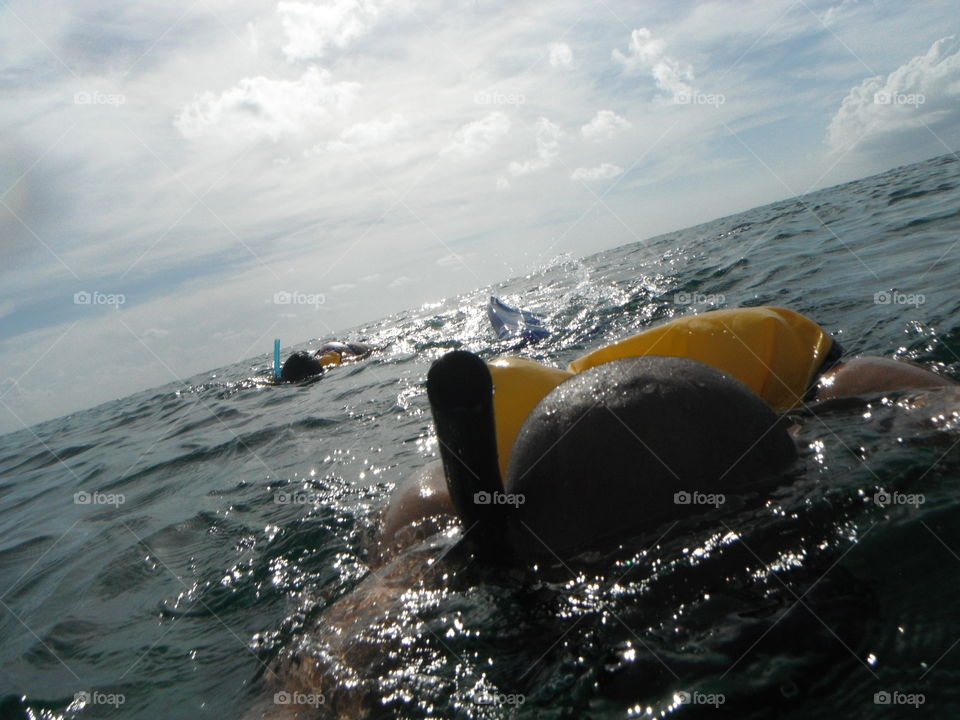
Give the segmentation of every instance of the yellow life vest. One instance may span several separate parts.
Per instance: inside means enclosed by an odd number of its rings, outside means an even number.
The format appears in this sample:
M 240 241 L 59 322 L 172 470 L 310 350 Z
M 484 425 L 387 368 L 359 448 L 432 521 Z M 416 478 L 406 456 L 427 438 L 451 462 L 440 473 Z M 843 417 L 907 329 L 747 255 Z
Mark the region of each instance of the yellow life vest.
M 506 478 L 510 452 L 523 423 L 536 405 L 554 388 L 574 374 L 566 370 L 546 366 L 529 359 L 517 357 L 504 357 L 488 363 L 494 386 L 494 413 L 499 464 L 502 478 Z
M 336 350 L 328 350 L 317 357 L 320 364 L 325 367 L 342 364 L 343 360 L 342 353 Z
M 520 429 L 530 412 L 552 389 L 574 374 L 611 360 L 647 355 L 677 356 L 691 358 L 712 366 L 738 379 L 749 387 L 778 412 L 792 408 L 800 403 L 834 343 L 832 338 L 818 325 L 804 316 L 789 309 L 773 307 L 753 307 L 713 311 L 677 318 L 580 357 L 568 364 L 568 371 L 545 366 L 533 360 L 515 357 L 501 358 L 488 363 L 494 386 L 494 411 L 501 478 L 506 478 L 510 453 Z
M 777 411 L 793 408 L 800 403 L 833 344 L 832 338 L 817 324 L 795 311 L 776 307 L 754 307 L 714 311 L 678 318 L 580 357 L 569 364 L 569 370 L 578 373 L 602 363 L 621 358 L 648 355 L 682 356 L 708 364 L 742 381 Z

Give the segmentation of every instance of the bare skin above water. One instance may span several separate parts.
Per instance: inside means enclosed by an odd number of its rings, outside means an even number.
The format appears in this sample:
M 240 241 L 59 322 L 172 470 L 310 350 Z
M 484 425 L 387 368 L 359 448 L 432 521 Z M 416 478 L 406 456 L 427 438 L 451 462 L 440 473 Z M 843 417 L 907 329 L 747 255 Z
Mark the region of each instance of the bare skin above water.
M 385 562 L 404 549 L 441 531 L 456 517 L 448 490 L 441 461 L 433 461 L 395 488 L 381 517 L 374 553 L 379 564 Z
M 394 667 L 393 660 L 400 636 L 418 633 L 414 628 L 421 620 L 404 602 L 421 603 L 444 584 L 443 548 L 424 540 L 435 537 L 456 522 L 440 461 L 432 462 L 400 484 L 394 490 L 381 516 L 378 531 L 369 553 L 370 573 L 351 592 L 327 607 L 295 647 L 285 651 L 272 663 L 270 676 L 273 680 L 270 695 L 249 711 L 243 720 L 315 720 L 328 718 L 358 720 L 377 715 L 380 693 L 376 683 Z M 304 703 L 277 704 L 272 700 L 274 691 L 287 692 L 291 701 L 300 700 Z
M 405 599 L 435 592 L 444 585 L 446 568 L 439 545 L 424 540 L 451 526 L 455 518 L 441 464 L 435 461 L 398 486 L 381 516 L 378 534 L 370 555 L 371 573 L 352 590 L 325 610 L 295 648 L 285 651 L 272 666 L 281 684 L 245 716 L 245 720 L 272 718 L 276 720 L 316 720 L 322 718 L 369 718 L 384 710 L 379 703 L 382 689 L 376 684 L 396 666 L 396 654 L 402 637 L 417 634 L 418 616 L 405 607 Z M 912 421 L 937 424 L 937 418 L 960 416 L 960 385 L 912 363 L 877 357 L 861 357 L 845 361 L 826 373 L 818 383 L 817 401 L 835 400 L 851 396 L 876 397 L 893 390 L 917 390 L 900 396 L 905 399 L 900 409 L 911 411 Z M 271 693 L 277 689 L 306 696 L 323 696 L 324 703 L 311 706 L 273 703 Z
M 384 680 L 405 663 L 397 656 L 403 653 L 403 637 L 421 636 L 426 632 L 417 613 L 444 584 L 444 566 L 439 549 L 427 542 L 399 555 L 386 565 L 372 572 L 349 593 L 327 608 L 294 648 L 286 650 L 273 664 L 273 671 L 281 684 L 273 688 L 265 701 L 246 715 L 244 719 L 299 720 L 337 719 L 354 720 L 381 716 L 384 711 L 380 701 L 384 693 Z M 278 690 L 286 693 L 294 702 L 283 704 L 273 702 L 272 693 Z M 311 697 L 323 699 L 311 706 Z
M 826 400 L 844 397 L 865 395 L 897 390 L 930 388 L 957 385 L 952 380 L 936 374 L 912 362 L 872 356 L 860 356 L 840 363 L 822 376 L 818 383 L 817 400 Z

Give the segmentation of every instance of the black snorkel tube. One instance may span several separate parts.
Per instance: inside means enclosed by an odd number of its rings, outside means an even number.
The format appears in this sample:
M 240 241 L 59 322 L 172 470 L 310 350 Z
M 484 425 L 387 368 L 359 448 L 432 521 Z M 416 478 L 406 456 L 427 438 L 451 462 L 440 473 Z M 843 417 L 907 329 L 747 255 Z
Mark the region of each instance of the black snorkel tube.
M 499 469 L 493 402 L 493 382 L 487 364 L 476 355 L 465 351 L 452 351 L 434 362 L 427 375 L 427 392 L 433 416 L 448 489 L 453 505 L 463 524 L 464 540 L 469 550 L 483 561 L 499 564 L 512 562 L 514 554 L 508 540 L 507 506 L 495 501 L 504 491 Z

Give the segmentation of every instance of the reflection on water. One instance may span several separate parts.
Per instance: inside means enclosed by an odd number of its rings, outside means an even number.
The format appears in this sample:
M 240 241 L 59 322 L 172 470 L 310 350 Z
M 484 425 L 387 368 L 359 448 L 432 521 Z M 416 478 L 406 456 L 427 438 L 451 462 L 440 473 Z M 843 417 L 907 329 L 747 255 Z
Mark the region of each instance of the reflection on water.
M 951 590 L 960 580 L 957 393 L 902 393 L 795 413 L 801 461 L 784 484 L 734 496 L 703 515 L 649 529 L 609 555 L 521 572 L 479 567 L 458 553 L 457 529 L 437 535 L 382 563 L 370 539 L 391 488 L 437 457 L 423 383 L 430 362 L 452 348 L 467 348 L 488 357 L 511 351 L 557 364 L 665 318 L 718 306 L 782 304 L 810 315 L 839 337 L 848 351 L 900 355 L 960 378 L 960 307 L 952 263 L 935 263 L 957 240 L 957 163 L 940 159 L 728 218 L 578 261 L 563 257 L 525 277 L 388 318 L 349 334 L 382 349 L 371 358 L 300 386 L 273 386 L 256 380 L 270 372 L 271 357 L 222 369 L 0 438 L 0 695 L 0 717 L 155 718 L 158 712 L 174 717 L 393 717 L 532 718 L 717 717 L 718 709 L 739 717 L 810 717 L 815 711 L 860 718 L 923 694 L 925 710 L 951 716 L 960 706 L 960 650 L 954 649 L 960 618 Z M 533 347 L 496 343 L 483 311 L 488 293 L 544 313 L 554 335 Z M 875 305 L 875 293 L 892 289 L 926 296 L 920 306 Z M 123 495 L 122 504 L 75 504 L 79 491 Z M 829 233 L 808 210 L 814 207 L 833 224 Z

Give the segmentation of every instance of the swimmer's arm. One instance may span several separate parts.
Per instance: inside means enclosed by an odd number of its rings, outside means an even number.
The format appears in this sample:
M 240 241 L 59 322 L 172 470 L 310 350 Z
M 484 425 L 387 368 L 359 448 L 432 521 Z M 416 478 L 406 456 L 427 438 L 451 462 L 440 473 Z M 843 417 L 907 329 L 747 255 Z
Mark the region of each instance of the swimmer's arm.
M 954 386 L 957 382 L 932 372 L 912 362 L 872 356 L 861 356 L 839 363 L 825 373 L 818 381 L 815 399 L 819 401 L 845 397 L 899 390 Z

